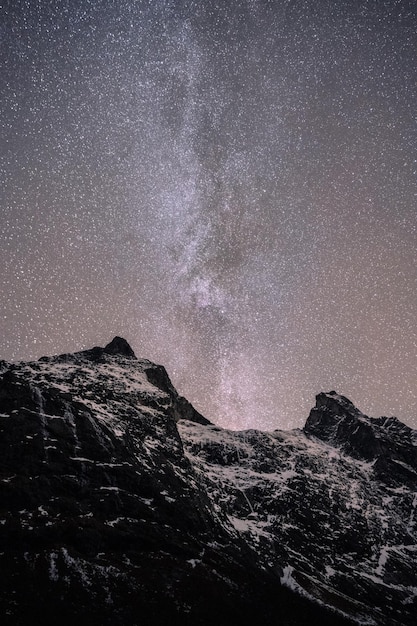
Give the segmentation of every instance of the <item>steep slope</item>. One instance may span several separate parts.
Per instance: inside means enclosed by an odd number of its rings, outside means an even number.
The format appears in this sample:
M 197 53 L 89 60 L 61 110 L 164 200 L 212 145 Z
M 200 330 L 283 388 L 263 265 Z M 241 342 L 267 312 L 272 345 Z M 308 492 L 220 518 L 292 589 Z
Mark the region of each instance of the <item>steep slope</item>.
M 36 362 L 11 365 L 2 362 L 0 386 L 0 610 L 5 624 L 69 624 L 80 623 L 157 625 L 168 624 L 285 624 L 302 623 L 306 612 L 331 625 L 334 617 L 316 608 L 280 586 L 275 574 L 258 568 L 257 557 L 244 539 L 231 534 L 226 516 L 216 512 L 185 454 L 176 423 L 180 416 L 202 426 L 210 424 L 175 391 L 163 367 L 136 358 L 127 342 L 116 337 L 107 347 L 54 357 L 44 357 Z
M 266 568 L 283 567 L 282 582 L 303 594 L 338 609 L 361 624 L 414 624 L 417 605 L 417 577 L 415 564 L 417 552 L 417 526 L 415 517 L 417 501 L 417 433 L 394 418 L 373 419 L 365 416 L 346 398 L 331 392 L 319 394 L 303 431 L 262 433 L 258 431 L 230 432 L 211 425 L 204 427 L 188 422 L 180 422 L 179 429 L 189 458 L 205 485 L 214 507 L 226 512 L 237 533 L 257 550 L 260 561 Z
M 223 625 L 236 624 L 292 625 L 365 623 L 382 625 L 414 625 L 417 585 L 414 567 L 416 544 L 416 433 L 393 418 L 372 419 L 361 414 L 348 400 L 334 393 L 320 394 L 303 431 L 264 433 L 258 431 L 232 432 L 215 427 L 175 391 L 164 368 L 137 358 L 125 340 L 117 337 L 105 347 L 18 364 L 0 363 L 0 610 L 6 624 L 62 623 Z

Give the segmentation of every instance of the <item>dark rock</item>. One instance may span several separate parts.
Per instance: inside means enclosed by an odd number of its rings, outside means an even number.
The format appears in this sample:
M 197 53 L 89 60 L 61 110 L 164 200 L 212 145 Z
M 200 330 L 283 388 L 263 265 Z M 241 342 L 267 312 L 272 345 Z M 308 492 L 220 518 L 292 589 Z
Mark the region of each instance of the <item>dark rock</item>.
M 54 357 L 44 357 L 36 362 L 0 366 L 0 608 L 4 624 L 75 624 L 225 626 L 230 624 L 267 626 L 340 625 L 364 622 L 387 626 L 415 624 L 416 582 L 414 560 L 416 540 L 415 507 L 415 432 L 393 418 L 367 418 L 350 401 L 334 392 L 319 395 L 303 431 L 264 433 L 256 431 L 234 432 L 215 427 L 178 394 L 163 367 L 137 358 L 125 340 L 116 337 L 108 346 Z
M 185 421 L 179 424 L 185 448 L 214 502 L 221 502 L 221 508 L 257 551 L 260 564 L 270 567 L 273 553 L 285 573 L 290 574 L 289 584 L 348 614 L 354 623 L 371 622 L 381 625 L 413 624 L 416 601 L 415 588 L 417 576 L 413 571 L 417 529 L 414 519 L 416 477 L 416 432 L 394 418 L 367 418 L 347 398 L 331 392 L 319 395 L 303 432 L 260 433 L 256 431 L 233 433 L 210 426 L 204 428 Z
M 328 393 L 321 393 L 316 396 L 316 405 L 311 411 L 304 428 L 304 432 L 316 436 L 324 441 L 334 441 L 345 440 L 350 430 L 354 430 L 358 427 L 360 418 L 365 416 L 346 398 L 337 394 L 336 392 L 332 391 Z
M 180 396 L 173 403 L 172 413 L 176 421 L 183 419 L 205 425 L 211 424 L 211 422 L 197 411 L 184 397 Z
M 417 477 L 417 447 L 413 444 L 414 431 L 394 417 L 369 418 L 363 414 L 347 399 L 333 391 L 319 394 L 316 399 L 316 405 L 311 411 L 308 419 L 304 428 L 304 433 L 314 436 L 339 448 L 345 453 L 355 458 L 367 461 L 374 461 L 373 470 L 380 478 L 391 485 L 415 481 Z
M 112 355 L 118 355 L 126 357 L 136 358 L 136 357 L 134 352 L 126 340 L 120 337 L 116 336 L 110 343 L 106 345 L 104 349 L 104 353 Z
M 112 341 L 103 348 L 97 346 L 90 349 L 72 353 L 67 353 L 54 356 L 44 356 L 39 359 L 39 362 L 43 363 L 47 362 L 60 363 L 79 363 L 83 360 L 88 360 L 97 363 L 104 362 L 107 355 L 136 359 L 135 353 L 127 341 L 121 337 L 115 336 Z
M 313 435 L 322 440 L 337 446 L 341 446 L 344 451 L 358 458 L 366 460 L 371 460 L 382 453 L 381 443 L 375 435 L 374 429 L 369 418 L 361 413 L 347 398 L 332 391 L 328 393 L 321 393 L 316 398 L 316 405 L 311 411 L 304 428 L 306 434 Z
M 157 365 L 150 362 L 145 371 L 147 377 L 150 383 L 158 388 L 168 394 L 174 395 L 178 395 L 172 384 L 170 379 L 167 373 L 165 368 L 161 365 Z

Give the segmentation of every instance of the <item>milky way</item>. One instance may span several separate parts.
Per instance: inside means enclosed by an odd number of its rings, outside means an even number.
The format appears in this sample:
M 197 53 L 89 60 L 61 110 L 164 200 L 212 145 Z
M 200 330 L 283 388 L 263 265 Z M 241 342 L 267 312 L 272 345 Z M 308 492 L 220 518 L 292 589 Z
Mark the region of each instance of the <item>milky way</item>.
M 224 427 L 265 429 L 302 427 L 318 391 L 336 389 L 369 415 L 393 414 L 417 428 L 417 204 L 417 7 L 414 0 L 269 0 L 203 1 L 8 0 L 0 6 L 1 51 L 0 358 L 14 361 L 106 344 L 115 334 L 126 337 L 138 355 L 164 364 L 177 388 L 206 416 Z

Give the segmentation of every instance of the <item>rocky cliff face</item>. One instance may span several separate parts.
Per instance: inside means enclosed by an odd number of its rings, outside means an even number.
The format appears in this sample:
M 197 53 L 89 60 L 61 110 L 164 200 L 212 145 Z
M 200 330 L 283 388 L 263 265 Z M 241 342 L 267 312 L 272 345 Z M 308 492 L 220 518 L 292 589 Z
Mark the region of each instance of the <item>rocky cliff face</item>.
M 320 394 L 303 431 L 262 433 L 258 431 L 231 432 L 215 427 L 176 393 L 164 368 L 137 358 L 125 340 L 116 337 L 108 346 L 27 363 L 0 365 L 0 609 L 6 624 L 90 623 L 135 625 L 192 624 L 336 625 L 341 624 L 414 625 L 417 605 L 417 577 L 415 572 L 417 483 L 416 433 L 394 418 L 369 419 L 337 393 Z

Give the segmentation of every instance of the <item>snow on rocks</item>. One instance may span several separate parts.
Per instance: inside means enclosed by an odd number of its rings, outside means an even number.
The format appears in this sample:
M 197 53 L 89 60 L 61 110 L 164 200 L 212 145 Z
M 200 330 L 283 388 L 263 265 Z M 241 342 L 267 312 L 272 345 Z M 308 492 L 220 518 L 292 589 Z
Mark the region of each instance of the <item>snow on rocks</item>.
M 117 337 L 107 347 L 1 367 L 0 445 L 2 502 L 10 503 L 1 514 L 0 529 L 6 538 L 17 537 L 17 546 L 26 545 L 24 561 L 33 568 L 45 563 L 45 575 L 52 585 L 69 590 L 69 582 L 83 586 L 106 603 L 122 596 L 115 579 L 132 580 L 129 594 L 160 587 L 161 598 L 188 588 L 188 576 L 195 575 L 196 588 L 201 589 L 199 576 L 214 586 L 224 584 L 237 592 L 233 602 L 244 596 L 243 589 L 265 576 L 276 592 L 281 587 L 349 617 L 355 624 L 413 625 L 417 602 L 415 559 L 417 551 L 416 435 L 395 418 L 368 418 L 346 398 L 334 392 L 319 394 L 304 429 L 286 432 L 228 431 L 207 422 L 173 387 L 164 368 L 136 357 L 125 341 Z M 152 572 L 149 588 L 142 572 Z M 192 607 L 191 596 L 182 605 Z
M 413 548 L 417 548 L 417 534 L 414 522 L 414 513 L 416 498 L 415 485 L 407 481 L 400 486 L 391 486 L 393 480 L 403 481 L 403 475 L 386 478 L 366 451 L 362 458 L 358 458 L 358 450 L 344 444 L 341 434 L 329 436 L 322 425 L 328 422 L 330 430 L 345 420 L 357 420 L 368 429 L 375 428 L 369 438 L 381 438 L 388 447 L 386 433 L 379 434 L 380 424 L 363 415 L 347 399 L 333 392 L 319 397 L 318 406 L 325 407 L 326 416 L 322 418 L 317 412 L 307 428 L 303 431 L 261 433 L 256 431 L 230 431 L 211 426 L 203 426 L 182 420 L 178 425 L 187 456 L 219 514 L 226 512 L 231 531 L 239 534 L 256 550 L 263 565 L 279 567 L 286 563 L 281 579 L 282 583 L 320 601 L 326 596 L 328 603 L 345 604 L 350 596 L 351 609 L 346 613 L 353 615 L 358 623 L 385 623 L 385 618 L 377 610 L 378 618 L 367 622 L 363 608 L 370 596 L 383 604 L 389 588 L 391 604 L 399 607 L 412 602 L 416 581 Z M 408 547 L 399 546 L 399 536 Z M 404 432 L 401 425 L 396 432 Z

